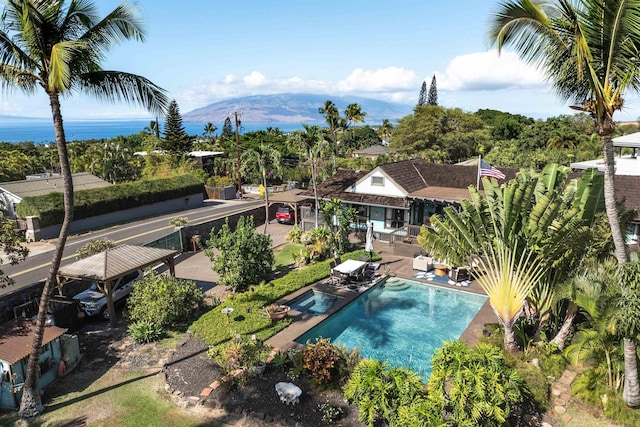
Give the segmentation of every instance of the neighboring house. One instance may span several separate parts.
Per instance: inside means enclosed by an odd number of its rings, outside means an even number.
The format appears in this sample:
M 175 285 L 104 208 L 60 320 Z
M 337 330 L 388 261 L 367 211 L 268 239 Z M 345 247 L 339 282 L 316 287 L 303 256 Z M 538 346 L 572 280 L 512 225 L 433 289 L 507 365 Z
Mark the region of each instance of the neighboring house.
M 0 409 L 18 409 L 22 395 L 22 388 L 26 376 L 28 360 L 35 332 L 35 323 L 28 319 L 19 318 L 13 321 L 0 325 Z M 65 375 L 67 369 L 76 365 L 80 358 L 77 336 L 65 335 L 66 330 L 55 326 L 47 326 L 44 330 L 43 343 L 40 353 L 39 365 L 40 375 L 38 381 L 38 386 L 41 391 L 61 376 Z
M 367 157 L 375 160 L 379 156 L 388 154 L 393 151 L 387 147 L 377 144 L 379 145 L 374 145 L 354 152 L 354 157 Z
M 64 185 L 62 176 L 56 175 L 51 176 L 45 175 L 43 176 L 38 176 L 34 179 L 6 182 L 0 182 L 0 193 L 8 203 L 7 209 L 10 217 L 15 217 L 15 208 L 24 197 L 48 194 L 54 192 L 63 192 Z M 75 191 L 94 188 L 105 187 L 112 185 L 108 182 L 101 179 L 87 172 L 72 174 L 73 187 Z
M 326 200 L 337 198 L 358 211 L 358 216 L 355 227 L 364 228 L 367 221 L 371 221 L 376 234 L 383 240 L 394 239 L 394 236 L 416 236 L 420 225 L 429 223 L 429 219 L 433 214 L 442 213 L 443 208 L 447 206 L 459 207 L 461 200 L 469 197 L 468 187 L 477 183 L 478 167 L 426 163 L 423 159 L 413 159 L 378 166 L 370 172 L 339 170 L 337 174 L 318 186 L 318 198 Z M 306 230 L 312 227 L 313 219 L 303 214 L 303 226 Z M 506 168 L 502 170 L 509 180 L 515 176 L 517 169 Z M 310 190 L 306 195 L 313 196 Z
M 614 152 L 617 151 L 617 155 L 614 159 L 615 165 L 614 178 L 616 190 L 616 195 L 618 199 L 624 201 L 626 209 L 635 211 L 627 232 L 627 243 L 633 246 L 636 251 L 640 240 L 640 160 L 638 157 L 638 151 L 640 148 L 640 132 L 638 132 L 614 138 L 613 139 Z M 597 168 L 600 172 L 604 173 L 604 159 L 597 159 L 587 161 L 571 163 L 571 168 L 575 170 L 582 170 L 590 168 Z
M 640 149 L 640 132 L 613 138 L 614 153 L 617 148 L 617 155 L 615 159 L 615 175 L 625 175 L 640 176 L 640 160 L 637 156 L 638 149 Z M 604 158 L 572 163 L 571 162 L 570 167 L 575 170 L 584 170 L 590 168 L 597 168 L 600 172 L 604 172 Z M 623 150 L 626 153 L 623 156 Z

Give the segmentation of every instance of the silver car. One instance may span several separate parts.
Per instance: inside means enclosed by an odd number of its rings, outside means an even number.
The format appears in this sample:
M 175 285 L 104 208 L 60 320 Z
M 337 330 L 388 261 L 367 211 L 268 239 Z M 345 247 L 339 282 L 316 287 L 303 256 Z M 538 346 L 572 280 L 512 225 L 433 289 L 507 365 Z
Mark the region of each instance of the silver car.
M 109 319 L 106 295 L 100 291 L 96 284 L 92 283 L 88 289 L 75 295 L 73 299 L 79 300 L 81 309 L 89 316 L 97 316 L 105 321 Z M 113 290 L 113 298 L 114 304 L 124 301 L 133 289 L 133 284 L 143 277 L 143 271 L 139 270 L 128 274 L 123 277 L 118 287 Z

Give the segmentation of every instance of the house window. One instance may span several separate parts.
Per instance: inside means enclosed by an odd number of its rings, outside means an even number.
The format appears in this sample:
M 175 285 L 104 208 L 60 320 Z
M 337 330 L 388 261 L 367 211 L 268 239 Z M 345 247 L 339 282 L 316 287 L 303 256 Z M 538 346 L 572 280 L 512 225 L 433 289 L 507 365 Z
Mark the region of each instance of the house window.
M 629 227 L 627 235 L 627 242 L 630 243 L 638 243 L 640 231 L 640 224 L 630 224 Z
M 374 186 L 384 186 L 384 177 L 373 176 L 372 178 L 371 176 L 371 185 Z
M 385 223 L 385 227 L 388 228 L 396 229 L 404 227 L 405 223 L 405 211 L 401 209 L 397 209 L 388 208 L 386 211 Z

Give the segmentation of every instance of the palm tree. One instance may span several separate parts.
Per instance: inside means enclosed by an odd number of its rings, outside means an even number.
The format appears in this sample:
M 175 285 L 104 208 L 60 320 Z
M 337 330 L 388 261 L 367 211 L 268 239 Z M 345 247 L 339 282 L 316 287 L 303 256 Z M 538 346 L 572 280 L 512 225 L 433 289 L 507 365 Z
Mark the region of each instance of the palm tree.
M 217 128 L 213 123 L 209 122 L 205 125 L 204 130 L 204 134 L 210 138 L 212 138 L 217 129 Z
M 387 119 L 384 119 L 382 124 L 378 129 L 378 135 L 381 139 L 384 142 L 388 142 L 388 138 L 392 137 L 394 125 Z
M 312 181 L 314 196 L 315 228 L 318 228 L 318 217 L 319 203 L 317 193 L 317 173 L 318 167 L 323 158 L 327 153 L 328 146 L 319 127 L 303 124 L 304 131 L 296 131 L 290 137 L 289 142 L 297 148 L 301 155 L 305 157 L 309 162 L 311 167 Z
M 329 127 L 334 146 L 334 153 L 337 158 L 338 153 L 337 136 L 337 129 L 339 126 L 339 111 L 335 104 L 331 100 L 327 100 L 323 106 L 318 109 L 318 113 L 322 115 Z
M 159 124 L 157 120 L 153 121 L 150 121 L 150 122 L 149 126 L 145 127 L 144 131 L 158 138 L 160 137 L 160 133 Z
M 256 147 L 245 151 L 242 155 L 242 169 L 245 171 L 257 170 L 261 176 L 264 189 L 265 205 L 265 224 L 263 233 L 266 234 L 269 220 L 269 204 L 267 182 L 267 170 L 271 169 L 277 173 L 281 170 L 280 152 L 275 148 L 267 144 L 261 144 Z
M 75 91 L 81 91 L 107 101 L 121 100 L 142 105 L 152 111 L 161 113 L 167 105 L 167 99 L 162 89 L 143 77 L 123 72 L 102 70 L 100 63 L 111 46 L 126 39 L 143 40 L 144 36 L 140 26 L 137 10 L 132 4 L 123 3 L 102 19 L 98 20 L 97 8 L 93 3 L 81 0 L 62 1 L 58 0 L 13 0 L 7 2 L 0 26 L 0 79 L 3 87 L 16 87 L 28 93 L 34 93 L 39 87 L 43 88 L 49 99 L 56 136 L 56 143 L 64 187 L 64 218 L 39 306 L 35 334 L 30 355 L 19 414 L 23 417 L 35 416 L 43 410 L 37 383 L 38 375 L 38 364 L 51 288 L 56 278 L 73 215 L 73 189 L 60 103 L 60 95 L 68 95 Z
M 344 112 L 346 120 L 347 120 L 349 127 L 353 127 L 357 123 L 364 123 L 367 113 L 362 111 L 360 105 L 356 103 L 352 103 L 347 106 Z M 352 130 L 352 136 L 353 134 L 353 128 Z
M 612 135 L 615 130 L 614 113 L 623 107 L 624 91 L 628 88 L 636 90 L 640 89 L 640 57 L 637 52 L 640 45 L 640 2 L 632 0 L 584 0 L 573 2 L 562 0 L 509 0 L 501 3 L 495 15 L 488 34 L 500 51 L 506 46 L 512 46 L 525 61 L 541 66 L 557 93 L 564 99 L 577 104 L 576 109 L 590 113 L 595 121 L 596 133 L 600 136 L 604 154 L 605 200 L 606 212 L 610 224 L 618 265 L 623 266 L 628 260 L 628 254 L 621 228 L 616 203 L 614 180 L 614 163 Z M 634 340 L 629 336 L 624 339 L 625 355 L 625 382 L 623 398 L 629 406 L 640 406 L 640 387 Z

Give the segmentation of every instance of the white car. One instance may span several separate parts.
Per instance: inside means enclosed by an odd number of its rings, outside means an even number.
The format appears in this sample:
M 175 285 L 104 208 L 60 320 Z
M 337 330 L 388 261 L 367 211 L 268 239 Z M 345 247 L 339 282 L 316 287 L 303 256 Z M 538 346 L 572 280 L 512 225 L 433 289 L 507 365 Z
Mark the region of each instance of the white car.
M 74 296 L 72 299 L 79 300 L 81 309 L 89 316 L 97 316 L 104 320 L 108 320 L 109 318 L 106 295 L 100 291 L 96 284 L 92 283 L 88 289 Z M 143 271 L 139 270 L 128 274 L 123 277 L 118 287 L 113 290 L 113 298 L 114 304 L 124 301 L 133 289 L 133 284 L 143 277 Z

